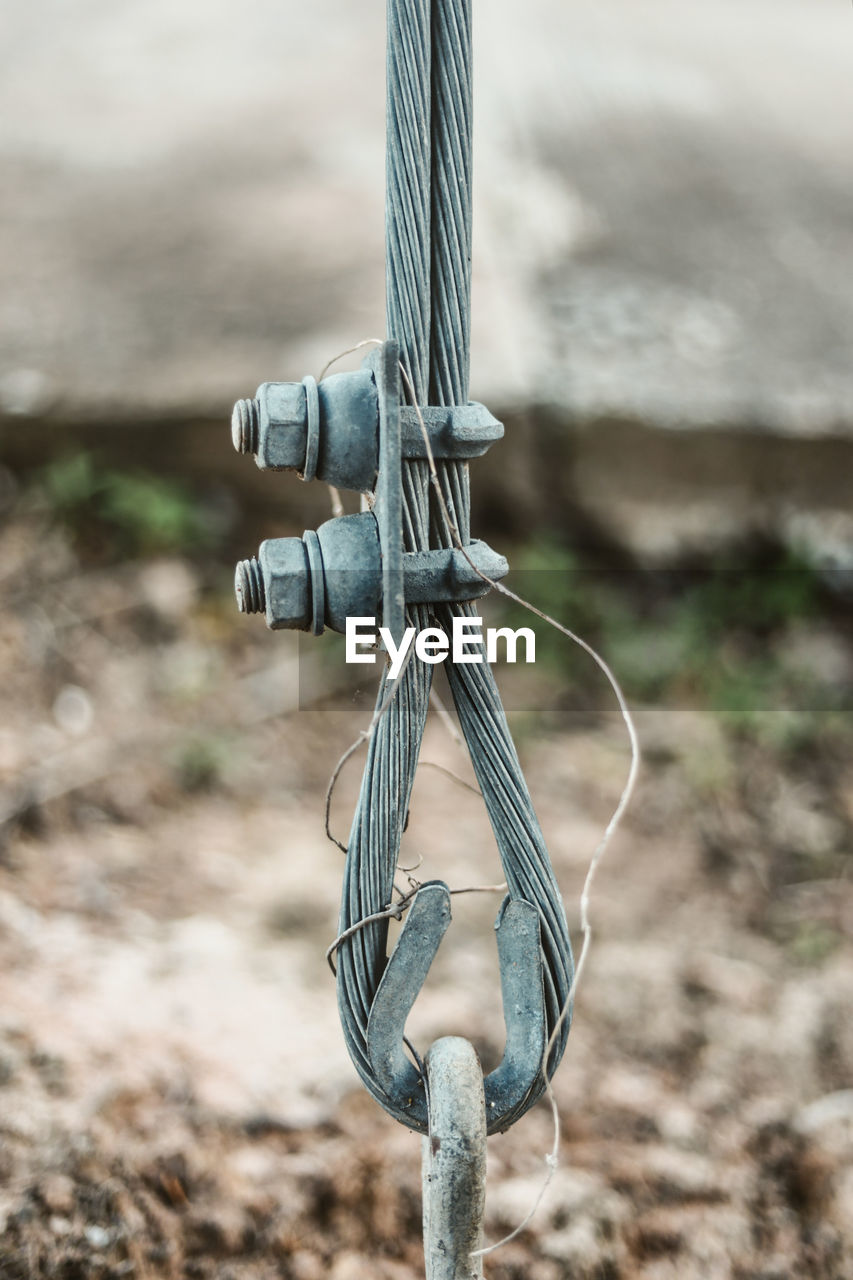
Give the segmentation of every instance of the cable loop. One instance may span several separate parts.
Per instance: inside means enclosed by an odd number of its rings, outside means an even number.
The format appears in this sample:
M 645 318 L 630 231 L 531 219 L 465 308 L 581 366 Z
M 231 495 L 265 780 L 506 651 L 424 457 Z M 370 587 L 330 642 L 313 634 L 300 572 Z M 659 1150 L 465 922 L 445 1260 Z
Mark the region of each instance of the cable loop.
M 386 237 L 386 301 L 388 336 L 399 344 L 409 388 L 403 399 L 414 405 L 463 405 L 468 401 L 471 231 L 471 0 L 389 0 Z M 449 918 L 449 904 L 437 883 L 422 886 L 414 897 L 394 955 L 387 959 L 388 912 L 429 702 L 433 667 L 414 659 L 394 682 L 381 681 L 359 799 L 348 840 L 340 918 L 337 980 L 339 1010 L 350 1055 L 366 1087 L 389 1112 L 410 1127 L 426 1132 L 425 1100 L 416 1069 L 402 1057 L 402 1031 L 414 977 L 432 957 Z M 541 1066 L 547 1038 L 554 1035 L 546 1072 L 552 1075 L 565 1049 L 569 1019 L 560 1019 L 571 989 L 573 960 L 563 905 L 490 666 L 484 664 L 447 665 L 452 694 L 496 840 L 509 893 L 498 920 L 502 973 L 527 962 L 525 989 L 513 995 L 503 982 L 508 1061 L 515 1056 L 536 1061 L 534 1072 L 508 1067 L 489 1119 L 489 1129 L 506 1127 L 521 1115 L 546 1088 Z M 452 547 L 455 528 L 464 545 L 470 542 L 468 463 L 439 459 L 435 465 L 444 503 L 431 494 L 429 464 L 414 458 L 402 464 L 403 536 L 408 552 Z M 435 615 L 451 629 L 453 616 L 472 616 L 471 605 L 409 605 L 406 623 L 422 631 Z M 515 1025 L 511 1004 L 516 997 L 532 1015 L 528 1023 Z M 391 1031 L 381 1025 L 382 1009 Z

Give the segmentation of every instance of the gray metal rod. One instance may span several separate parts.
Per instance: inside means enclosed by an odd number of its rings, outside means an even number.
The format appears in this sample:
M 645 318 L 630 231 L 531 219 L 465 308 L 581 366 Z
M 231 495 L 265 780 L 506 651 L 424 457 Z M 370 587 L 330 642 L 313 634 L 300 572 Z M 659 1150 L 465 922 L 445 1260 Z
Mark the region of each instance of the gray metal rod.
M 482 1280 L 482 1258 L 470 1255 L 482 1247 L 486 1165 L 486 1119 L 482 1068 L 473 1045 L 461 1037 L 445 1037 L 435 1042 L 427 1055 L 426 1068 L 429 1087 L 430 1134 L 423 1139 L 423 1215 L 426 1280 Z

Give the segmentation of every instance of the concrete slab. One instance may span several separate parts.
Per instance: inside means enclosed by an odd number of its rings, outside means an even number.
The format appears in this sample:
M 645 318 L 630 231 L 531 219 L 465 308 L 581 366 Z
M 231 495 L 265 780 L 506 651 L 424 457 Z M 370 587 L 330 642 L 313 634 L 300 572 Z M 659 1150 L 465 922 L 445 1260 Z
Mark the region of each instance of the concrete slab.
M 546 398 L 583 413 L 631 411 L 653 421 L 765 423 L 781 430 L 848 429 L 853 375 L 846 353 L 853 326 L 853 124 L 853 12 L 832 0 L 727 0 L 688 9 L 672 0 L 531 0 L 523 12 L 504 0 L 477 7 L 475 382 L 481 395 L 521 404 Z M 218 408 L 262 377 L 293 372 L 382 327 L 383 10 L 338 0 L 179 1 L 89 0 L 72 7 L 50 0 L 8 10 L 0 67 L 0 171 L 3 175 L 0 400 L 5 411 L 118 416 Z
M 564 422 L 637 421 L 650 428 L 853 439 L 853 217 L 853 10 L 835 0 L 721 0 L 687 7 L 672 0 L 532 0 L 524 7 L 494 0 L 475 7 L 476 108 L 473 392 L 501 414 L 546 405 Z M 217 418 L 261 380 L 317 372 L 333 353 L 383 330 L 384 8 L 337 0 L 83 0 L 8 6 L 0 58 L 0 428 L 5 446 L 23 422 L 96 423 Z

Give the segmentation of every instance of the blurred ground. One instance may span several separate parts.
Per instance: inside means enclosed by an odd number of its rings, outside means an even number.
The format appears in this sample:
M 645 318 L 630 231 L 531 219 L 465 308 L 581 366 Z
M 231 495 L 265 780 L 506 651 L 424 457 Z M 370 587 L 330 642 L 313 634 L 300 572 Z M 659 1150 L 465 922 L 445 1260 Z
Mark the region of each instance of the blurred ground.
M 94 501 L 57 508 L 55 478 L 6 496 L 0 543 L 2 858 L 0 865 L 0 1276 L 7 1280 L 53 1277 L 260 1277 L 406 1280 L 420 1275 L 419 1140 L 386 1117 L 362 1091 L 344 1052 L 324 949 L 335 933 L 341 855 L 322 833 L 322 792 L 339 754 L 369 720 L 369 702 L 342 689 L 340 656 L 325 640 L 303 645 L 236 614 L 216 554 L 176 556 L 163 523 L 130 529 L 115 500 L 111 523 Z M 708 683 L 694 698 L 635 700 L 646 757 L 639 795 L 598 881 L 593 912 L 597 937 L 556 1091 L 563 1127 L 560 1171 L 532 1228 L 486 1263 L 491 1280 L 850 1277 L 853 1239 L 853 894 L 849 877 L 852 817 L 849 711 L 769 710 L 757 700 L 725 720 Z M 522 754 L 574 930 L 587 861 L 618 797 L 628 765 L 623 728 L 587 664 L 502 673 Z M 453 1031 L 473 1038 L 487 1067 L 500 1057 L 502 1025 L 491 924 L 497 897 L 456 898 L 455 919 L 409 1027 L 419 1047 Z M 420 770 L 403 856 L 421 879 L 444 874 L 452 885 L 495 882 L 497 858 L 478 799 L 429 766 Z M 522 1219 L 537 1192 L 551 1138 L 547 1109 L 541 1105 L 506 1135 L 491 1140 L 487 1231 L 492 1240 Z M 835 689 L 850 679 L 848 625 L 814 613 L 807 627 L 794 600 L 760 641 L 789 651 L 797 634 Z M 422 758 L 471 777 L 467 761 L 439 721 L 430 721 Z M 345 836 L 360 774 L 354 760 L 333 802 L 332 829 Z M 726 640 L 712 642 L 734 662 L 740 641 L 730 622 Z M 662 642 L 642 630 L 649 652 Z

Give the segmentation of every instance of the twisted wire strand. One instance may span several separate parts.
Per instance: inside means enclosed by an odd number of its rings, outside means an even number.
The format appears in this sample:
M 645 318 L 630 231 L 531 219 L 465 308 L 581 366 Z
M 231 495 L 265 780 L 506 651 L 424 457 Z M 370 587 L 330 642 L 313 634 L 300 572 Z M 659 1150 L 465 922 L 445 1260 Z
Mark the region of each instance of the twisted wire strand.
M 467 402 L 470 363 L 472 58 L 471 0 L 434 0 L 432 31 L 432 223 L 430 376 L 431 403 L 458 404 Z M 491 667 L 486 664 L 447 664 L 450 687 L 497 843 L 510 893 L 539 907 L 548 1033 L 553 1033 L 570 990 L 574 964 L 563 904 L 511 736 Z M 470 541 L 470 500 L 467 463 L 435 463 L 444 503 L 463 543 Z M 439 545 L 453 546 L 453 533 L 438 502 L 433 504 L 432 518 Z M 564 1050 L 569 1028 L 566 1018 L 558 1031 L 548 1064 L 549 1074 L 555 1070 Z M 456 605 L 442 611 L 450 628 L 454 616 L 475 616 L 471 605 Z
M 471 213 L 472 91 L 471 44 L 471 0 L 434 0 L 432 17 L 431 242 L 431 273 L 430 404 L 465 404 L 468 397 L 469 367 L 472 217 Z
M 539 909 L 548 1037 L 556 1028 L 569 995 L 573 974 L 573 961 L 564 908 L 543 835 L 522 772 L 491 667 L 485 661 L 481 664 L 448 665 L 448 675 L 455 706 L 499 849 L 504 874 L 511 896 L 533 903 Z M 560 1025 L 548 1058 L 548 1074 L 552 1076 L 563 1054 L 570 1029 L 568 1017 Z M 475 608 L 465 604 L 447 611 L 474 617 Z M 542 1080 L 532 1102 L 540 1095 L 545 1086 Z
M 398 854 L 428 708 L 431 670 L 423 664 L 412 662 L 396 683 L 395 697 L 371 738 L 358 803 L 349 837 L 340 923 L 340 933 L 390 904 Z M 367 1055 L 367 1022 L 384 965 L 389 921 L 382 920 L 357 931 L 338 952 L 338 992 L 342 1021 L 350 1054 L 365 1084 L 382 1102 L 384 1095 L 374 1079 Z M 388 697 L 388 687 L 383 676 L 379 698 Z
M 418 403 L 426 403 L 429 386 L 430 299 L 430 175 L 431 83 L 430 0 L 387 0 L 387 52 L 386 231 L 386 314 L 388 335 L 400 344 L 403 362 L 409 372 Z
M 430 332 L 431 183 L 430 162 L 431 79 L 430 0 L 388 0 L 386 200 L 386 311 L 388 336 L 398 342 L 416 403 L 425 403 L 429 392 Z M 391 902 L 396 865 L 429 704 L 433 668 L 411 661 L 396 682 L 395 696 L 380 719 L 371 738 L 359 798 L 348 842 L 339 933 L 381 910 Z M 337 984 L 339 1009 L 349 1053 L 365 1085 L 385 1107 L 402 1120 L 375 1079 L 367 1056 L 367 1020 L 385 964 L 388 921 L 383 919 L 356 932 L 339 951 Z M 402 463 L 404 549 L 423 550 L 429 546 L 429 468 L 423 460 Z M 429 625 L 427 608 L 415 605 L 407 610 L 407 623 L 421 629 Z M 381 707 L 390 693 L 386 673 L 382 674 L 376 707 Z

